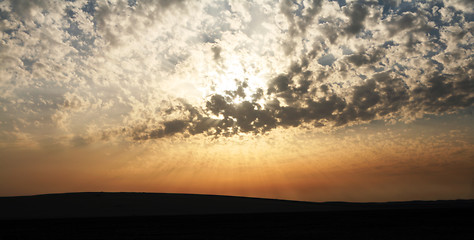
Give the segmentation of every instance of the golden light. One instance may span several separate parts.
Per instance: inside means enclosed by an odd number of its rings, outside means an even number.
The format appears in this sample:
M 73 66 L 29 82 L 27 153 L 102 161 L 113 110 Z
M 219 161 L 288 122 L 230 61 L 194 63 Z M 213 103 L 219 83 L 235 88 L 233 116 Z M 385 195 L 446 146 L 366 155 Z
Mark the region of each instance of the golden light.
M 253 95 L 256 94 L 259 88 L 264 89 L 266 85 L 266 81 L 262 72 L 262 71 L 256 68 L 251 59 L 247 59 L 242 56 L 232 55 L 224 60 L 217 70 L 216 70 L 208 75 L 213 78 L 214 88 L 209 92 L 212 94 L 218 94 L 232 97 L 232 102 L 237 104 L 246 101 L 253 101 Z M 237 95 L 232 96 L 228 93 L 237 92 L 240 86 L 244 96 L 236 94 Z M 263 106 L 263 100 L 257 101 Z

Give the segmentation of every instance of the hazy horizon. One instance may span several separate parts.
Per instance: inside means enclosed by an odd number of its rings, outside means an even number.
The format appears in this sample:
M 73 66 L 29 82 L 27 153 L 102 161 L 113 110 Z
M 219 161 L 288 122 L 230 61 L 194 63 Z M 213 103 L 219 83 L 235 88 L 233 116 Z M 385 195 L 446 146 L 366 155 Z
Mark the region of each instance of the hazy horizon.
M 27 1 L 4 0 L 0 5 L 0 196 L 11 196 L 71 192 L 147 192 L 227 195 L 310 201 L 345 201 L 364 202 L 466 199 L 474 199 L 474 67 L 473 56 L 474 2 L 461 0 L 415 1 L 384 0 L 378 1 L 203 0 L 195 1 L 149 1 L 145 0 L 109 1 L 82 0 L 60 1 L 49 0 Z

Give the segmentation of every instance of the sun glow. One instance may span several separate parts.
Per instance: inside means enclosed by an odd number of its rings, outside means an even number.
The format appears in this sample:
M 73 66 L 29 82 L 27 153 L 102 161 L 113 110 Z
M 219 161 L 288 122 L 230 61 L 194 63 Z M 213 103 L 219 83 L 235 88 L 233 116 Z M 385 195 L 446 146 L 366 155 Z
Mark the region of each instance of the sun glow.
M 241 103 L 245 101 L 255 101 L 255 97 L 259 89 L 264 89 L 266 85 L 266 81 L 263 72 L 259 69 L 250 61 L 239 56 L 233 56 L 227 58 L 219 64 L 219 68 L 213 73 L 209 75 L 213 77 L 212 81 L 213 85 L 211 88 L 211 94 L 218 94 L 230 97 L 233 103 Z M 261 99 L 256 102 L 263 103 Z

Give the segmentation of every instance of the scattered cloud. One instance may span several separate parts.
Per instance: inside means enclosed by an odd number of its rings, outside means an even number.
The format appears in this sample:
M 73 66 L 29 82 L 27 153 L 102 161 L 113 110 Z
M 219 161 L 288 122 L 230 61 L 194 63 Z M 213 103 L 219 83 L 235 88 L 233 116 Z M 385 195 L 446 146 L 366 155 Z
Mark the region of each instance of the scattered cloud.
M 201 134 L 214 137 L 244 134 L 263 134 L 278 128 L 304 127 L 317 128 L 336 128 L 375 120 L 404 121 L 430 114 L 451 113 L 474 104 L 474 96 L 472 47 L 473 43 L 472 1 L 285 1 L 177 1 L 76 1 L 0 1 L 0 104 L 1 142 L 24 141 L 26 135 L 31 142 L 68 136 L 71 145 L 80 146 L 96 140 L 109 140 L 119 136 L 127 140 L 141 140 Z

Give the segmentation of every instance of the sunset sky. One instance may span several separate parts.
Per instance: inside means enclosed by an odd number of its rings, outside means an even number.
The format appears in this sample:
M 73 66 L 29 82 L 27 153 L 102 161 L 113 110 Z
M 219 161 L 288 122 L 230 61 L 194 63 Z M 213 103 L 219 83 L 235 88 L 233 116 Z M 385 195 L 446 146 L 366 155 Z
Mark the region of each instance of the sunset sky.
M 382 0 L 377 1 L 207 0 L 198 1 L 146 0 L 110 1 L 0 0 L 0 196 L 89 191 L 154 192 L 218 194 L 314 201 L 388 201 L 454 199 L 474 198 L 474 62 L 472 49 L 474 42 L 474 2 L 469 0 L 423 1 Z

